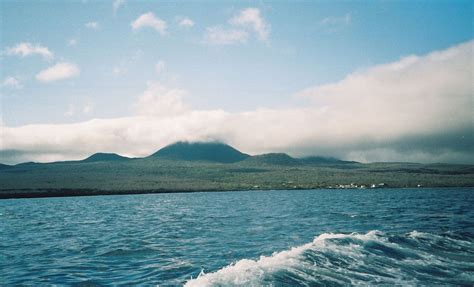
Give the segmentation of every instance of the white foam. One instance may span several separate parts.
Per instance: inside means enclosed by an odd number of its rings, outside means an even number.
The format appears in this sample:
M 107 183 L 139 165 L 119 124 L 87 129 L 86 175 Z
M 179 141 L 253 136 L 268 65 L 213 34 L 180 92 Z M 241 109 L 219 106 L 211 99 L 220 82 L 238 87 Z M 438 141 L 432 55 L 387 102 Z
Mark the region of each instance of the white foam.
M 267 256 L 261 256 L 258 260 L 243 259 L 212 273 L 201 272 L 198 278 L 189 280 L 184 286 L 272 286 L 286 279 L 285 284 L 319 285 L 323 284 L 352 285 L 386 285 L 415 286 L 420 284 L 420 278 L 425 281 L 427 277 L 433 275 L 426 272 L 431 268 L 443 270 L 438 276 L 434 276 L 432 282 L 439 282 L 448 271 L 453 277 L 454 283 L 462 285 L 466 282 L 472 282 L 473 278 L 471 274 L 463 272 L 473 264 L 469 261 L 457 262 L 460 257 L 448 258 L 429 251 L 434 240 L 441 240 L 445 237 L 428 233 L 413 231 L 404 236 L 417 241 L 421 238 L 425 238 L 430 241 L 424 245 L 423 240 L 419 240 L 418 244 L 423 244 L 424 248 L 414 248 L 410 245 L 398 244 L 395 239 L 379 231 L 371 231 L 365 234 L 352 233 L 344 234 L 325 233 L 316 237 L 312 242 Z M 465 248 L 472 250 L 472 242 L 460 241 Z M 391 251 L 398 255 L 403 257 L 390 256 Z M 452 243 L 460 240 L 449 238 Z M 421 274 L 419 279 L 413 274 Z M 351 240 L 339 240 L 347 238 Z
M 235 263 L 225 267 L 215 272 L 198 276 L 198 278 L 190 280 L 185 284 L 186 287 L 222 285 L 227 286 L 260 286 L 265 274 L 277 272 L 277 271 L 290 269 L 293 267 L 304 268 L 306 267 L 301 265 L 309 264 L 300 259 L 301 254 L 310 249 L 321 249 L 329 246 L 328 239 L 348 238 L 346 237 L 362 240 L 378 240 L 379 231 L 371 231 L 366 234 L 359 234 L 355 233 L 349 234 L 342 234 L 324 233 L 315 238 L 313 242 L 284 251 L 274 253 L 270 256 L 262 256 L 257 260 L 243 259 Z M 358 247 L 351 244 L 347 246 L 339 246 L 336 251 L 339 253 L 350 254 L 357 257 L 357 252 L 353 249 Z M 308 268 L 314 268 L 314 266 L 305 266 Z
M 409 238 L 410 237 L 413 238 L 420 238 L 433 237 L 433 235 L 428 233 L 420 232 L 415 230 L 408 233 Z

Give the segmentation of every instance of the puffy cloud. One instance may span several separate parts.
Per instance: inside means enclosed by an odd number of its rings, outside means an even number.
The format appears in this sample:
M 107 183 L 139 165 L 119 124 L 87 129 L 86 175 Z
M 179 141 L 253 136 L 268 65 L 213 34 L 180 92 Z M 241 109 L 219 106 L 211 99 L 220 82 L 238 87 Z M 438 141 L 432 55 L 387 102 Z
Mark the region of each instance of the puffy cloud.
M 23 86 L 18 79 L 14 78 L 15 77 L 8 76 L 1 82 L 1 86 L 7 88 L 19 89 L 23 88 Z
M 351 74 L 339 82 L 313 87 L 298 93 L 297 97 L 309 100 L 312 104 L 302 108 L 272 109 L 264 108 L 238 113 L 219 110 L 194 111 L 183 102 L 186 92 L 180 89 L 169 89 L 158 83 L 149 83 L 146 91 L 139 97 L 135 107 L 137 112 L 135 116 L 111 119 L 98 119 L 71 124 L 41 124 L 16 127 L 3 127 L 3 139 L 0 143 L 0 154 L 6 162 L 33 160 L 46 161 L 84 157 L 98 151 L 108 151 L 130 156 L 145 156 L 166 145 L 179 140 L 222 140 L 247 153 L 288 152 L 295 156 L 321 154 L 362 161 L 382 161 L 459 162 L 474 163 L 473 106 L 472 65 L 474 40 L 448 49 L 423 56 L 410 56 L 395 62 L 377 66 Z
M 269 26 L 266 22 L 261 15 L 260 10 L 256 8 L 252 8 L 247 8 L 243 10 L 229 21 L 232 25 L 236 26 L 240 26 L 251 29 L 256 33 L 260 40 L 268 40 L 269 30 L 270 30 Z
M 6 50 L 6 54 L 9 55 L 15 55 L 23 57 L 38 55 L 46 59 L 51 59 L 54 57 L 53 54 L 48 48 L 43 46 L 39 44 L 34 44 L 27 42 L 22 42 L 13 47 L 8 47 Z
M 184 104 L 183 99 L 187 92 L 180 89 L 169 89 L 159 83 L 153 82 L 149 82 L 147 86 L 148 86 L 144 93 L 139 97 L 135 107 L 138 114 L 156 117 L 170 117 L 183 114 L 189 111 L 189 108 Z
M 246 31 L 233 29 L 225 29 L 219 26 L 209 27 L 206 29 L 205 40 L 206 42 L 211 44 L 226 45 L 238 43 L 242 43 L 246 42 L 248 38 L 248 34 Z
M 167 32 L 167 25 L 165 21 L 155 16 L 152 12 L 148 12 L 148 13 L 143 14 L 140 16 L 130 24 L 133 30 L 137 30 L 146 27 L 152 28 L 153 29 L 160 33 L 161 35 L 165 35 Z
M 195 23 L 194 22 L 194 21 L 188 18 L 184 18 L 180 19 L 178 23 L 180 24 L 178 25 L 184 27 L 189 28 L 193 27 Z
M 93 21 L 91 22 L 87 22 L 85 25 L 86 28 L 94 30 L 98 30 L 100 26 L 98 22 Z
M 78 66 L 72 63 L 60 62 L 46 69 L 41 71 L 36 75 L 36 79 L 42 82 L 50 82 L 75 77 L 80 74 L 80 70 Z
M 230 25 L 229 27 L 215 26 L 207 28 L 204 37 L 204 42 L 217 45 L 228 45 L 232 44 L 245 43 L 254 32 L 258 38 L 263 41 L 267 41 L 268 39 L 270 29 L 268 24 L 261 15 L 260 10 L 256 8 L 247 8 L 242 10 L 228 21 Z

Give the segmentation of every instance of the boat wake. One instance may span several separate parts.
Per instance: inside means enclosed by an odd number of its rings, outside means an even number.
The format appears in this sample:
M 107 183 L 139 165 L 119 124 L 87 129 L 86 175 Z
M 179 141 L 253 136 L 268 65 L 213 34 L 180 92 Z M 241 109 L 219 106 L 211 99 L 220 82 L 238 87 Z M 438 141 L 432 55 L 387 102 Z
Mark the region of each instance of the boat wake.
M 381 284 L 394 285 L 446 285 L 450 284 L 459 285 L 474 285 L 474 237 L 469 234 L 448 234 L 438 235 L 413 231 L 409 233 L 400 235 L 386 234 L 379 231 L 371 231 L 365 234 L 339 234 L 327 233 L 317 236 L 312 242 L 267 256 L 262 256 L 257 260 L 244 259 L 211 273 L 201 272 L 197 278 L 189 280 L 184 286 L 278 286 L 365 285 Z

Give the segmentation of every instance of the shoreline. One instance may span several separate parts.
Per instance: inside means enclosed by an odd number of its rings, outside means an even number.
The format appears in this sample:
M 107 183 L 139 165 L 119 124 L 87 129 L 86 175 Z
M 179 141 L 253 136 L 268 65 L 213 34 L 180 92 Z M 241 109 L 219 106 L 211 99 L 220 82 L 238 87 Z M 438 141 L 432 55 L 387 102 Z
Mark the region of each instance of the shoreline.
M 186 190 L 161 189 L 137 190 L 111 190 L 89 189 L 30 189 L 26 190 L 24 189 L 0 191 L 0 200 L 5 199 L 17 199 L 40 198 L 65 197 L 101 196 L 114 195 L 126 195 L 149 194 L 159 194 L 182 193 L 216 192 L 262 191 L 300 190 L 320 190 L 324 189 L 329 190 L 366 190 L 399 189 L 413 189 L 436 188 L 474 188 L 474 186 L 426 186 L 400 187 L 393 186 L 389 187 L 369 188 L 336 188 L 332 187 L 296 188 L 290 188 L 246 189 L 190 189 Z

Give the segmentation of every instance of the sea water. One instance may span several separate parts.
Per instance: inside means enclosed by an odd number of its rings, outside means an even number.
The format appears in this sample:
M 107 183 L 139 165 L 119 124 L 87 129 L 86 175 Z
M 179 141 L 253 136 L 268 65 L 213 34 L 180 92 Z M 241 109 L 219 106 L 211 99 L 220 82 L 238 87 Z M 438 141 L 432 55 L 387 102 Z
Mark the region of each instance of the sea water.
M 222 286 L 316 286 L 377 285 L 474 285 L 474 190 L 469 188 L 452 188 L 432 189 L 313 190 L 214 192 L 82 197 L 0 200 L 0 285 L 151 285 Z

